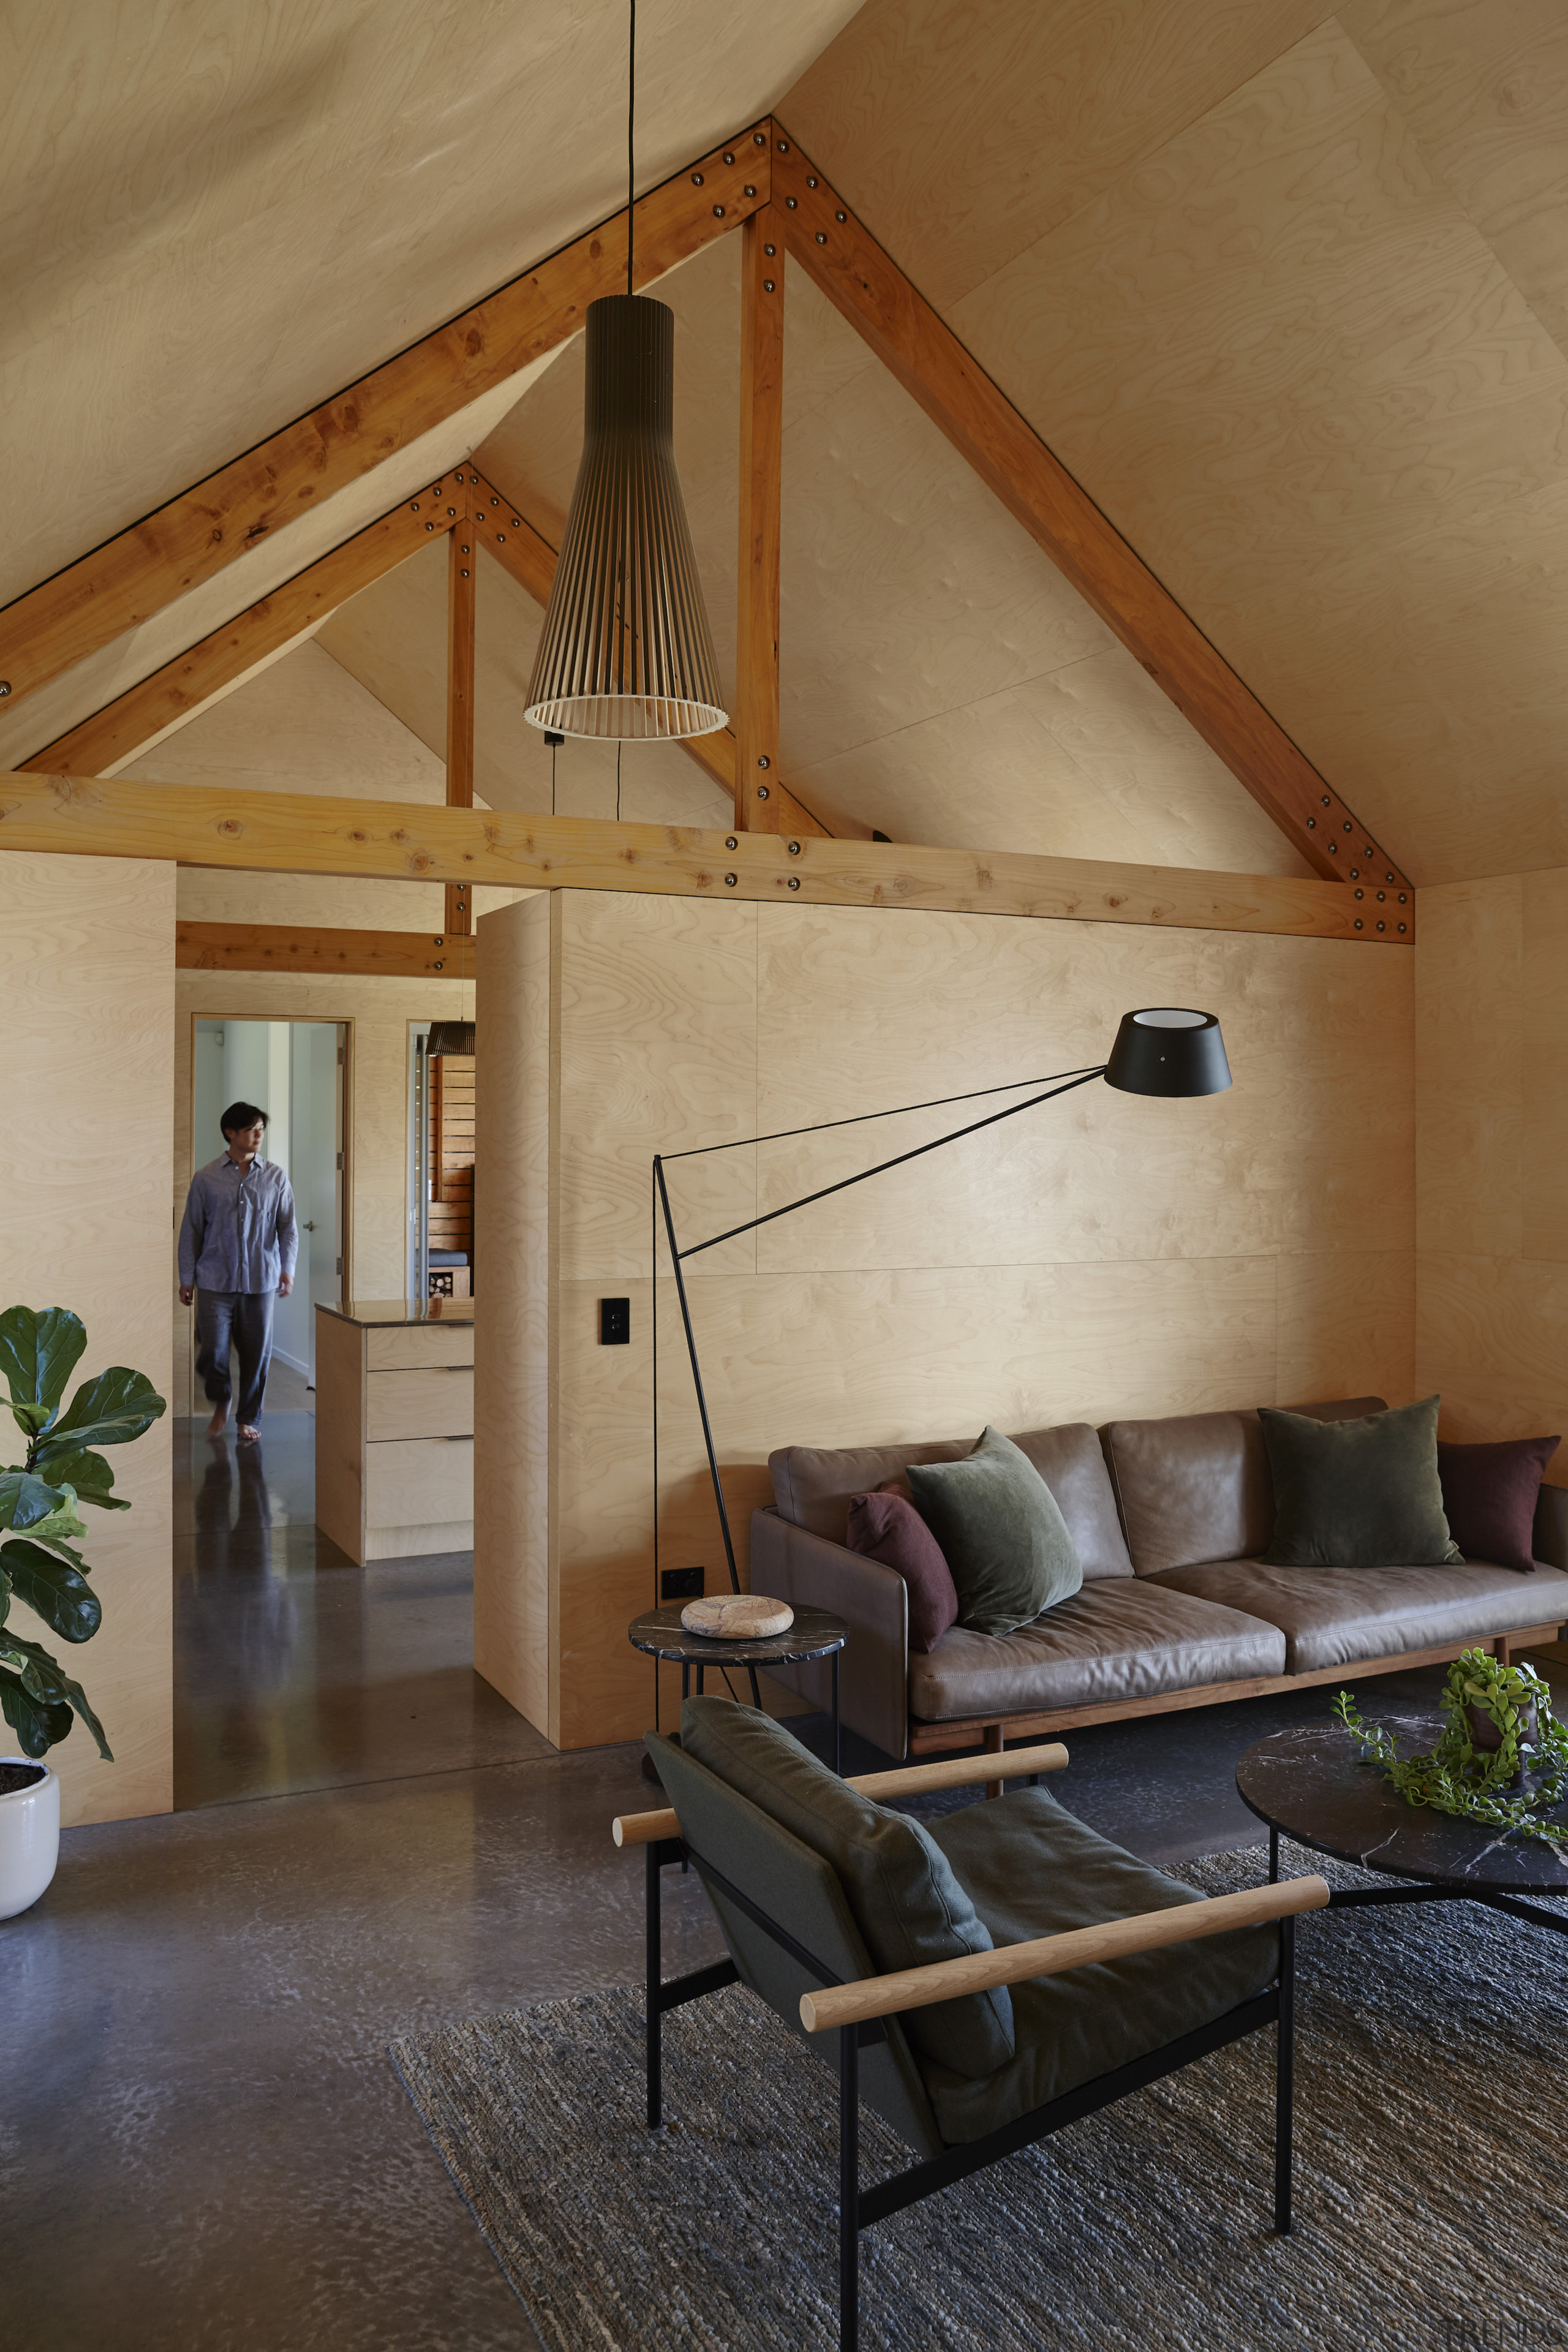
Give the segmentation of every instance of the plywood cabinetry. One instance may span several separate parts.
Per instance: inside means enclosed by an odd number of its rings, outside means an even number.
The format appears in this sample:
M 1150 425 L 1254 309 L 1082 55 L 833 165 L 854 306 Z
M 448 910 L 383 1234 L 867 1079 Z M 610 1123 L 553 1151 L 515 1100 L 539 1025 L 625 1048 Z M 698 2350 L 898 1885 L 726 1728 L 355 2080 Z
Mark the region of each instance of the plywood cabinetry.
M 473 1538 L 473 1330 L 471 1322 L 439 1323 L 419 1318 L 416 1303 L 381 1302 L 317 1310 L 316 1509 L 318 1525 L 356 1562 L 470 1548 Z

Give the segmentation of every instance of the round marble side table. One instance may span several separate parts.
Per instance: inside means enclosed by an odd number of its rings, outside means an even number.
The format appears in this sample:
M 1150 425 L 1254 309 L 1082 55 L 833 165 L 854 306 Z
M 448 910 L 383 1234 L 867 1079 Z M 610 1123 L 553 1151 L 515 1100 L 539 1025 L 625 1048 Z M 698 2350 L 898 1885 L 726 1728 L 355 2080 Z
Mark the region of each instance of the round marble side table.
M 690 1694 L 692 1673 L 695 1668 L 697 1695 L 703 1695 L 705 1670 L 742 1666 L 751 1670 L 753 1704 L 757 1698 L 755 1668 L 830 1656 L 832 1668 L 832 1757 L 834 1771 L 841 1771 L 841 1740 L 839 1709 L 839 1655 L 850 1630 L 847 1622 L 831 1612 L 805 1607 L 795 1609 L 793 1624 L 784 1633 L 752 1639 L 721 1640 L 690 1633 L 681 1625 L 682 1603 L 675 1602 L 648 1611 L 630 1623 L 627 1633 L 632 1644 L 653 1657 L 681 1664 L 683 1699 Z

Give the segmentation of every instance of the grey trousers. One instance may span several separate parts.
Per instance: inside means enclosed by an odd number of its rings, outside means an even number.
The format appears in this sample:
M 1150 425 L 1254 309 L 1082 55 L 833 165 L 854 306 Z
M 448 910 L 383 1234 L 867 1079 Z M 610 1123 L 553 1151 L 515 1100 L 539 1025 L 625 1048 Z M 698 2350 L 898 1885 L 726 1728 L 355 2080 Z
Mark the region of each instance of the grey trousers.
M 196 1368 L 211 1404 L 227 1404 L 233 1392 L 229 1367 L 231 1343 L 239 1361 L 238 1422 L 250 1426 L 259 1422 L 271 1353 L 275 1294 L 225 1293 L 198 1289 L 195 1307 L 197 1347 Z

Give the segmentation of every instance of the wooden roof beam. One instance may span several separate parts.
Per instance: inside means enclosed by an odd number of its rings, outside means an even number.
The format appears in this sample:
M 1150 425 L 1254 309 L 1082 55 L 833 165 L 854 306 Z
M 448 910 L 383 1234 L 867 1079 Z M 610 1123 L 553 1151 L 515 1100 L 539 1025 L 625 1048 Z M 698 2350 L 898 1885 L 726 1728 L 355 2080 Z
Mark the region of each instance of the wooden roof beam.
M 472 980 L 476 945 L 471 936 L 305 926 L 214 923 L 179 919 L 175 930 L 175 968 L 220 971 L 289 971 L 327 976 L 345 974 L 407 978 L 443 977 Z
M 298 872 L 534 888 L 574 887 L 784 903 L 921 908 L 1409 944 L 1415 933 L 1411 894 L 1363 902 L 1336 881 L 1228 875 L 1090 861 L 749 833 L 731 834 L 396 803 L 363 802 L 196 784 L 167 785 L 16 772 L 0 775 L 0 850 L 149 858 L 229 870 Z
M 566 341 L 580 327 L 590 301 L 625 289 L 625 208 L 226 466 L 18 598 L 0 612 L 0 683 L 12 699 L 30 693 L 221 569 L 253 545 Z M 637 201 L 635 210 L 637 282 L 646 285 L 740 224 L 768 196 L 769 156 L 767 126 L 758 123 L 687 166 Z
M 771 215 L 784 218 L 788 251 L 1121 641 L 1317 872 L 1360 887 L 1410 891 L 1408 880 L 1234 671 L 807 158 L 782 123 L 772 125 Z

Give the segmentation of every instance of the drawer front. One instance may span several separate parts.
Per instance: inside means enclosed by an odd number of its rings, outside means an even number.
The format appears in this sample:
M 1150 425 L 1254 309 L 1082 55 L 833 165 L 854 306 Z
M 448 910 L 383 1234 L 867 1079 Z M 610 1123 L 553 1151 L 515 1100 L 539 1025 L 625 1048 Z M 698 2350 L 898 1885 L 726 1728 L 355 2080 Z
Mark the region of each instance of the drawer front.
M 470 1438 L 384 1442 L 366 1445 L 363 1475 L 364 1515 L 367 1529 L 472 1522 L 473 1514 L 473 1444 Z
M 474 1373 L 471 1365 L 446 1369 L 369 1371 L 366 1378 L 366 1434 L 369 1441 L 470 1436 L 474 1434 Z
M 429 1369 L 474 1365 L 474 1337 L 472 1324 L 371 1327 L 366 1333 L 366 1364 L 370 1370 Z

